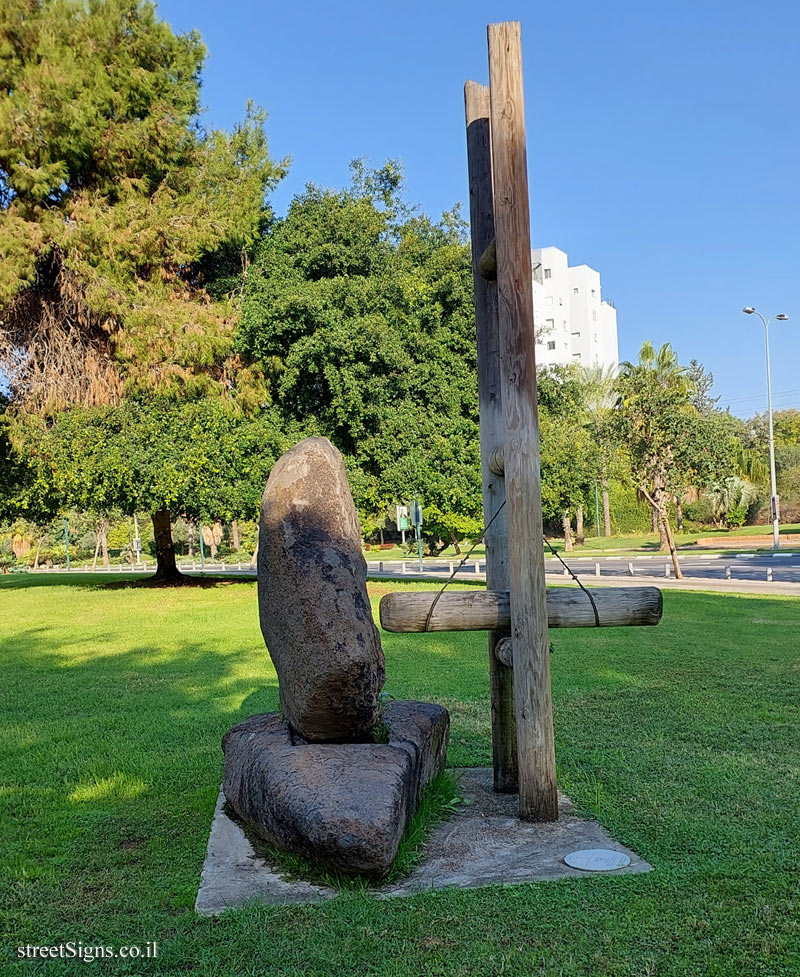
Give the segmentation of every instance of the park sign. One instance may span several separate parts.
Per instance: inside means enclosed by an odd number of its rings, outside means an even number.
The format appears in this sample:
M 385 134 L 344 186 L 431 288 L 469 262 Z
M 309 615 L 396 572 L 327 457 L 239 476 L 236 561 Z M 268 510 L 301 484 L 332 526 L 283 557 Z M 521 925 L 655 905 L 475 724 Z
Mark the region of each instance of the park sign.
M 396 505 L 396 523 L 398 531 L 404 532 L 409 529 L 409 511 L 407 506 L 403 505 Z

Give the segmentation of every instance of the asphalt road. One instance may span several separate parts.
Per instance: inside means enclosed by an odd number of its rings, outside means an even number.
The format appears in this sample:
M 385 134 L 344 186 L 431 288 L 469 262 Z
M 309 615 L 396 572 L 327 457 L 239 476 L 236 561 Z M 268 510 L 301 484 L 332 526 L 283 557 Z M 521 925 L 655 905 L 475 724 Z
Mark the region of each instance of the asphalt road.
M 680 565 L 686 578 L 727 579 L 766 581 L 771 578 L 775 582 L 800 583 L 800 554 L 765 555 L 757 554 L 737 554 L 725 555 L 680 556 Z M 581 579 L 600 577 L 675 577 L 669 557 L 659 556 L 612 557 L 582 557 L 569 554 L 564 556 L 565 562 Z M 424 563 L 425 573 L 450 573 L 458 562 L 426 559 Z M 460 580 L 485 573 L 485 562 L 470 559 L 457 575 Z M 547 558 L 545 571 L 549 574 L 563 574 L 563 565 L 555 558 Z M 409 576 L 418 573 L 418 561 L 411 559 L 404 562 Z M 383 570 L 400 572 L 402 564 L 398 561 L 385 561 Z M 378 570 L 379 562 L 370 560 L 368 564 L 370 571 Z

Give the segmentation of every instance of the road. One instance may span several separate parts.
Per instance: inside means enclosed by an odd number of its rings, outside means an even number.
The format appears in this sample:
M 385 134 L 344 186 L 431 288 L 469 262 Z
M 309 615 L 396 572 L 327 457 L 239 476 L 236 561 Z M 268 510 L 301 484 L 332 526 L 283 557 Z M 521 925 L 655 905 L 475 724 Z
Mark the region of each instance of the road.
M 668 587 L 685 586 L 689 589 L 716 589 L 722 592 L 744 592 L 800 595 L 800 554 L 761 554 L 732 553 L 687 555 L 679 557 L 685 580 L 676 582 L 670 560 L 658 555 L 584 557 L 572 554 L 565 556 L 568 565 L 587 586 L 599 579 L 605 583 L 620 585 L 636 581 Z M 429 559 L 424 560 L 424 569 L 421 575 L 417 559 L 402 561 L 366 561 L 370 576 L 393 578 L 401 577 L 446 580 L 458 565 L 458 561 Z M 184 572 L 254 577 L 256 572 L 248 563 L 232 564 L 205 562 L 203 568 L 199 561 L 192 564 L 180 564 L 179 569 Z M 458 572 L 457 580 L 485 580 L 485 561 L 470 559 Z M 556 558 L 546 558 L 546 571 L 549 583 L 556 583 L 559 577 L 570 578 Z M 152 563 L 135 567 L 97 567 L 96 573 L 133 572 L 152 573 L 155 567 Z M 48 569 L 42 568 L 34 572 L 65 573 L 66 567 Z M 88 567 L 72 567 L 72 573 L 92 572 Z
M 769 581 L 800 584 L 800 554 L 733 554 L 708 554 L 679 557 L 680 566 L 686 578 L 719 579 L 733 579 L 753 581 Z M 583 579 L 601 577 L 664 577 L 675 577 L 671 561 L 662 554 L 657 555 L 588 557 L 567 554 L 563 556 L 568 566 Z M 404 565 L 409 576 L 418 572 L 418 561 L 410 559 L 406 561 L 367 562 L 370 572 L 377 572 L 381 565 L 385 571 L 401 572 Z M 424 563 L 425 573 L 442 574 L 452 572 L 457 565 L 457 561 L 426 559 Z M 485 570 L 485 562 L 470 559 L 458 574 L 458 579 L 468 579 L 473 576 L 482 576 Z M 546 573 L 558 575 L 564 573 L 562 564 L 555 558 L 547 558 Z

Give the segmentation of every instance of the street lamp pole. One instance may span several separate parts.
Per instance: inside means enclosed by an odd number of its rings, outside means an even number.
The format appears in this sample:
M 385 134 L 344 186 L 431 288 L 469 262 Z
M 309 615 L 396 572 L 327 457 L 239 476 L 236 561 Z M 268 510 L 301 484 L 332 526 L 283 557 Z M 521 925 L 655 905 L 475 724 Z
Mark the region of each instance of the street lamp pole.
M 771 488 L 771 512 L 773 527 L 773 546 L 775 550 L 780 549 L 779 511 L 779 500 L 777 492 L 773 421 L 773 413 L 771 393 L 771 380 L 768 324 L 773 320 L 788 321 L 788 315 L 780 314 L 767 319 L 753 307 L 745 307 L 742 311 L 749 315 L 756 314 L 761 320 L 765 329 L 766 367 L 768 407 L 769 441 Z

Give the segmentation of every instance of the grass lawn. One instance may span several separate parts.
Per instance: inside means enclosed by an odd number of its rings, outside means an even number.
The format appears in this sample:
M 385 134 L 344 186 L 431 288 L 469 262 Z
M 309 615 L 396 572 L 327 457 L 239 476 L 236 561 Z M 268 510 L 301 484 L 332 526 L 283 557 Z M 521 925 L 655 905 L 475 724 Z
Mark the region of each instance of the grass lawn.
M 105 589 L 106 579 L 18 576 L 0 580 L 2 731 L 1 971 L 14 960 L 18 944 L 158 944 L 158 960 L 96 961 L 90 968 L 59 960 L 8 966 L 7 973 L 182 974 L 339 977 L 383 975 L 577 975 L 773 977 L 800 974 L 798 883 L 800 852 L 798 599 L 664 592 L 664 624 L 648 629 L 554 632 L 552 661 L 560 784 L 580 806 L 655 866 L 653 873 L 435 893 L 379 903 L 355 891 L 322 906 L 244 909 L 217 919 L 197 918 L 192 911 L 221 773 L 220 736 L 231 723 L 277 705 L 276 679 L 258 631 L 253 581 L 181 590 Z M 452 765 L 490 763 L 485 635 L 384 635 L 391 695 L 440 701 L 452 711 Z M 371 584 L 374 595 L 414 584 Z

